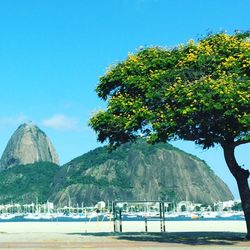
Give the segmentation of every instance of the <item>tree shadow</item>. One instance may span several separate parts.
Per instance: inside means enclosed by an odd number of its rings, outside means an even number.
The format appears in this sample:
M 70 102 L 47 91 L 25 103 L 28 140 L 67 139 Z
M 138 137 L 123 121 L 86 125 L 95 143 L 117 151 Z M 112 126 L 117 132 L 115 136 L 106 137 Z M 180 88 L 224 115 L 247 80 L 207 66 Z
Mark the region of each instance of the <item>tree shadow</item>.
M 110 237 L 115 238 L 119 240 L 126 240 L 138 242 L 148 242 L 169 243 L 193 245 L 234 245 L 242 241 L 246 241 L 245 237 L 246 233 L 224 232 L 177 232 L 155 233 L 136 233 L 129 233 L 74 233 L 84 236 Z

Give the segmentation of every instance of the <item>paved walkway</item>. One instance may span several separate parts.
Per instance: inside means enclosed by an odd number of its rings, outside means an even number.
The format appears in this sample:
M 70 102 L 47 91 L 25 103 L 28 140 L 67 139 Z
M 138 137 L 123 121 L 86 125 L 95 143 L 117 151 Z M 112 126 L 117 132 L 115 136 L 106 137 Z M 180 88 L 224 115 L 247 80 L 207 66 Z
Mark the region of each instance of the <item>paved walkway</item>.
M 230 250 L 240 249 L 241 250 L 250 249 L 250 241 L 244 240 L 244 233 L 220 232 L 188 232 L 182 233 L 179 232 L 175 233 L 95 233 L 90 234 L 78 233 L 69 234 L 61 233 L 0 233 L 0 249 L 103 249 L 109 249 L 113 250 L 117 249 L 121 250 L 126 249 L 132 250 L 133 249 L 144 249 L 148 250 L 167 249 L 179 250 L 184 248 L 186 250 L 192 249 L 211 250 L 217 250 L 221 249 Z

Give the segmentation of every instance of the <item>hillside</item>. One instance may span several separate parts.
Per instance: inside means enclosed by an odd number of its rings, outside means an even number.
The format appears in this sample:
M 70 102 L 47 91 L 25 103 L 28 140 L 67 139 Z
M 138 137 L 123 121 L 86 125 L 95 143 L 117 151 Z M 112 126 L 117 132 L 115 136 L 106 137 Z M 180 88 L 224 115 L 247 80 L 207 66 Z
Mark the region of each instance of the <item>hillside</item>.
M 51 184 L 54 177 L 56 173 L 59 169 L 59 166 L 55 164 L 47 162 L 38 163 L 23 165 L 16 166 L 0 172 L 0 204 L 6 204 L 11 202 L 16 203 L 26 204 L 38 201 L 41 203 L 46 202 L 49 196 L 51 188 Z
M 110 153 L 106 147 L 97 148 L 71 161 L 60 168 L 53 181 L 50 200 L 63 205 L 72 204 L 77 204 L 92 205 L 101 200 L 157 200 L 161 199 L 169 201 L 175 201 L 188 200 L 205 204 L 210 204 L 215 202 L 233 199 L 232 194 L 224 182 L 218 177 L 214 173 L 205 162 L 174 147 L 166 143 L 162 143 L 154 145 L 149 145 L 145 142 L 141 140 L 136 143 L 123 145 L 114 151 Z

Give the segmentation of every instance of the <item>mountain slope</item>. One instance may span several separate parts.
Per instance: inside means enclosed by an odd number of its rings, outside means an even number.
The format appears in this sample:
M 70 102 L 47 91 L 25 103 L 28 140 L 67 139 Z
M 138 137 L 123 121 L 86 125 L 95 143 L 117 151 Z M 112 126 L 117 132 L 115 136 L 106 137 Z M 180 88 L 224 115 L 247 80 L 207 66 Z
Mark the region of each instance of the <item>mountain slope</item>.
M 37 163 L 17 166 L 7 169 L 4 171 L 0 172 L 0 204 L 5 204 L 13 202 L 23 204 L 29 204 L 38 200 L 41 203 L 47 201 L 50 194 L 52 181 L 55 175 L 59 169 L 59 166 L 55 164 L 47 162 L 41 162 Z
M 205 204 L 210 204 L 219 201 L 229 200 L 233 198 L 232 194 L 224 182 L 218 177 L 213 172 L 204 162 L 195 157 L 164 143 L 153 145 L 149 145 L 145 142 L 141 140 L 136 143 L 123 145 L 113 152 L 109 153 L 106 147 L 99 148 L 91 151 L 73 160 L 61 168 L 55 177 L 52 187 L 52 192 L 50 199 L 57 203 L 66 205 L 70 202 L 76 204 L 92 205 L 101 200 L 158 200 L 160 199 L 177 202 L 183 200 L 188 200 Z

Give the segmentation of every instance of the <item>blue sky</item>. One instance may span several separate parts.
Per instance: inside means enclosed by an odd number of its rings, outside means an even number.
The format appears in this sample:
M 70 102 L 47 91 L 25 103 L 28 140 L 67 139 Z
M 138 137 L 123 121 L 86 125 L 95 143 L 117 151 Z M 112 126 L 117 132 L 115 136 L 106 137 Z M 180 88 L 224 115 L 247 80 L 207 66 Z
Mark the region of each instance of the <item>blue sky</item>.
M 105 103 L 101 102 L 94 91 L 99 77 L 104 74 L 108 66 L 126 58 L 129 52 L 134 52 L 141 46 L 151 46 L 158 45 L 168 47 L 187 42 L 191 38 L 196 39 L 210 31 L 215 32 L 223 31 L 250 30 L 249 0 L 212 0 L 208 1 L 198 0 L 31 0 L 0 0 L 0 139 L 0 154 L 2 153 L 12 133 L 23 122 L 32 121 L 45 131 L 52 141 L 59 155 L 62 164 L 100 145 L 96 140 L 95 134 L 87 125 L 88 119 L 95 110 L 105 107 Z M 176 142 L 173 144 L 205 160 L 228 185 L 238 199 L 237 187 L 224 162 L 222 152 L 219 147 L 205 151 L 191 143 Z M 237 157 L 240 164 L 250 167 L 250 145 L 243 145 L 237 151 Z

